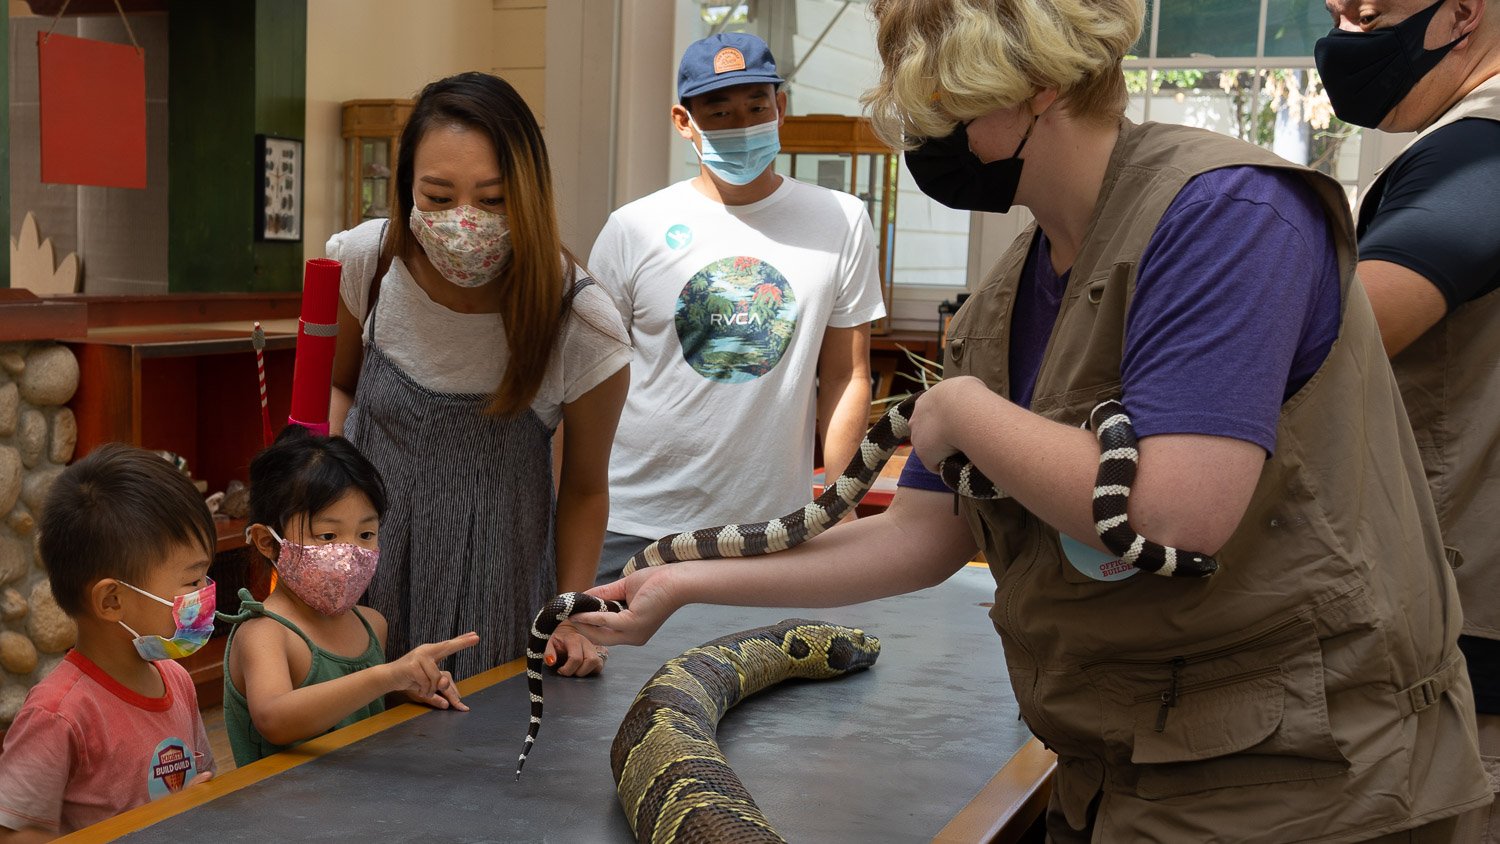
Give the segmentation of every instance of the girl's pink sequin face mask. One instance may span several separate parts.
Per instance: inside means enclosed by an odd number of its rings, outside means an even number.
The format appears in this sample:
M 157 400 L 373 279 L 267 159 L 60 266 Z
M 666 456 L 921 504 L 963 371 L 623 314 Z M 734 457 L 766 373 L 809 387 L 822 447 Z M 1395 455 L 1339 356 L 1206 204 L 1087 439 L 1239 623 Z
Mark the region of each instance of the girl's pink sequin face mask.
M 321 614 L 332 616 L 347 612 L 355 606 L 373 578 L 379 559 L 379 552 L 352 544 L 300 545 L 286 541 L 268 526 L 272 535 L 281 545 L 275 566 L 281 581 L 310 607 Z

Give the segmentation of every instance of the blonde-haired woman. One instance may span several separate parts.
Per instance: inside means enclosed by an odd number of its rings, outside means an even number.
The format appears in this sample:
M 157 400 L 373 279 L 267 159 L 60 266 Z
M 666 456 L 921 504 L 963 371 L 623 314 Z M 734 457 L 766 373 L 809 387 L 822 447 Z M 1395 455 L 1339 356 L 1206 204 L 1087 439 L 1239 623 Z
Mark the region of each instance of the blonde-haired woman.
M 607 516 L 607 464 L 614 431 L 627 389 L 629 348 L 617 310 L 560 242 L 546 149 L 533 114 L 512 86 L 489 73 L 465 73 L 429 84 L 420 94 L 402 134 L 396 172 L 398 207 L 389 221 L 370 221 L 331 238 L 327 254 L 343 263 L 331 428 L 359 446 L 381 471 L 391 502 L 379 529 L 382 559 L 366 597 L 389 621 L 388 660 L 419 644 L 474 630 L 481 644 L 452 658 L 457 680 L 523 655 L 531 614 L 558 590 L 586 589 L 592 582 Z M 602 669 L 603 652 L 566 626 L 549 642 L 547 660 L 568 676 Z M 552 438 L 561 421 L 564 430 L 560 482 L 554 504 Z
M 1353 278 L 1354 249 L 1346 198 L 1333 180 L 1211 131 L 1126 121 L 1122 57 L 1141 32 L 1141 0 L 876 0 L 882 79 L 866 99 L 886 140 L 906 147 L 910 172 L 923 191 L 954 208 L 1002 212 L 1019 203 L 1036 217 L 951 324 L 944 380 L 918 401 L 903 487 L 887 513 L 832 530 L 802 547 L 760 560 L 688 563 L 643 571 L 594 593 L 628 601 L 628 611 L 574 617 L 595 642 L 642 642 L 674 608 L 690 602 L 823 605 L 860 601 L 939 583 L 982 547 L 998 584 L 993 612 L 1023 717 L 1060 758 L 1047 824 L 1056 841 L 1446 841 L 1455 815 L 1488 799 L 1474 744 L 1469 688 L 1455 644 L 1460 614 L 1418 455 L 1368 304 Z M 1117 555 L 1102 542 L 1093 509 L 1101 445 L 1084 425 L 1097 403 L 1119 399 L 1140 438 L 1139 449 L 1109 457 L 1138 460 L 1139 474 L 1125 501 L 1127 524 L 1145 540 L 1217 556 L 1218 572 L 1206 578 L 1160 577 L 1135 566 L 1141 546 Z M 924 467 L 961 451 L 1009 497 L 961 503 Z

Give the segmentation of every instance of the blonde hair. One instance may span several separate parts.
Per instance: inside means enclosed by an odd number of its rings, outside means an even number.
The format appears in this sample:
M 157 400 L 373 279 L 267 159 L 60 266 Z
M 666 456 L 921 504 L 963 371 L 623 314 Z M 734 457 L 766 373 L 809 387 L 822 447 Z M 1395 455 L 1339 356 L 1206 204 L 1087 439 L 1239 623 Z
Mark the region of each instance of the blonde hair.
M 883 64 L 878 85 L 863 96 L 878 134 L 896 149 L 909 148 L 918 140 L 949 135 L 957 121 L 968 121 L 1000 108 L 1013 107 L 1044 89 L 1057 89 L 1063 106 L 1076 118 L 1113 122 L 1124 112 L 1126 97 L 1121 61 L 1142 32 L 1144 0 L 875 0 L 871 8 L 878 22 L 877 45 Z

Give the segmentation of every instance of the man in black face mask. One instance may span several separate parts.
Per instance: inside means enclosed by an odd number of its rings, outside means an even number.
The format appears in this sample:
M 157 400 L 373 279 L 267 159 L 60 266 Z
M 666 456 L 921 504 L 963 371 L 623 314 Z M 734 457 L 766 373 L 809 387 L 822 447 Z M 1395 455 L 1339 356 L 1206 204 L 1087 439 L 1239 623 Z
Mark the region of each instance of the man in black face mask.
M 1362 199 L 1358 217 L 1360 260 L 1357 270 L 1373 306 L 1421 451 L 1450 558 L 1464 563 L 1455 572 L 1463 604 L 1464 624 L 1459 643 L 1467 658 L 1477 706 L 1481 754 L 1492 785 L 1500 781 L 1500 571 L 1500 297 L 1500 9 L 1484 0 L 1331 0 L 1336 29 L 1316 45 L 1317 63 L 1337 115 L 1350 123 L 1419 135 L 1381 174 Z M 1463 819 L 1471 828 L 1459 841 L 1500 841 L 1500 813 L 1490 807 Z

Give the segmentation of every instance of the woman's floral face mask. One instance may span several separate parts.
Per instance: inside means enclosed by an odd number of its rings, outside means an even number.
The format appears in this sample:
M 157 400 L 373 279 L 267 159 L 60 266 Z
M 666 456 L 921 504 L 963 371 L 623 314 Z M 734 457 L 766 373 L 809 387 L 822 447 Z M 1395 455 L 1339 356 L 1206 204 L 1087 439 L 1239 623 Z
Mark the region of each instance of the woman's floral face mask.
M 506 216 L 466 205 L 455 208 L 426 212 L 413 207 L 409 221 L 410 227 L 431 263 L 446 280 L 460 287 L 477 287 L 494 281 L 504 269 L 511 253 L 510 233 Z

